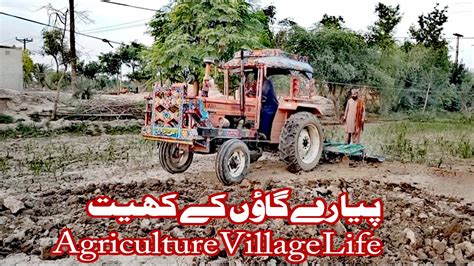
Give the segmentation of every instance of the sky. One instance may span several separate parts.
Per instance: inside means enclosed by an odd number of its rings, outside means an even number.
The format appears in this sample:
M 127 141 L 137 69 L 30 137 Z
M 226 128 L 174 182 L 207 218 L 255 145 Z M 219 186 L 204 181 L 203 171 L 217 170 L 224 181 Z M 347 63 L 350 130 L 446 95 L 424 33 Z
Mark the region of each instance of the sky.
M 395 37 L 407 37 L 410 25 L 415 24 L 419 15 L 429 13 L 438 1 L 441 7 L 448 6 L 448 21 L 445 25 L 444 34 L 448 38 L 450 49 L 450 54 L 454 59 L 455 43 L 453 33 L 462 33 L 466 38 L 460 40 L 459 55 L 460 61 L 466 64 L 470 69 L 474 71 L 474 0 L 367 0 L 363 1 L 349 0 L 326 0 L 322 1 L 298 0 L 255 0 L 256 4 L 263 7 L 271 4 L 276 7 L 277 19 L 290 18 L 305 27 L 310 27 L 320 20 L 325 13 L 344 17 L 346 27 L 362 33 L 377 19 L 374 11 L 375 5 L 379 2 L 391 5 L 400 5 L 402 16 L 402 20 L 396 29 Z M 77 31 L 118 42 L 125 42 L 138 41 L 150 46 L 154 40 L 147 34 L 146 22 L 153 16 L 153 12 L 105 3 L 100 0 L 76 0 L 76 11 L 86 11 L 88 16 L 93 22 L 88 24 L 76 21 Z M 33 61 L 52 64 L 52 58 L 41 56 L 41 49 L 42 44 L 41 33 L 43 26 L 0 15 L 0 45 L 10 45 L 23 46 L 14 38 L 34 38 L 33 42 L 27 44 L 27 48 L 33 53 Z M 47 23 L 49 18 L 47 12 L 43 7 L 50 3 L 56 8 L 66 8 L 69 0 L 0 0 L 0 11 Z M 107 43 L 81 36 L 77 36 L 77 49 L 81 60 L 95 60 L 100 53 L 112 51 L 117 45 L 113 48 Z M 114 0 L 117 2 L 150 8 L 157 9 L 168 3 L 168 0 Z

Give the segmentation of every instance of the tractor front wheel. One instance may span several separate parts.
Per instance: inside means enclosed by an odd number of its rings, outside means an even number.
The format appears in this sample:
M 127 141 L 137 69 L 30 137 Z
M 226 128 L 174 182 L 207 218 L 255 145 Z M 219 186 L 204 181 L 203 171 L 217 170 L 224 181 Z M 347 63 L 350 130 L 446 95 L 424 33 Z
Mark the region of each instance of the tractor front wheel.
M 216 169 L 217 178 L 225 185 L 231 185 L 240 183 L 246 176 L 248 172 L 250 163 L 250 152 L 246 144 L 240 140 L 236 139 L 230 139 L 223 144 L 217 152 L 215 169 Z
M 185 172 L 191 164 L 193 159 L 193 152 L 189 146 L 172 143 L 163 142 L 159 144 L 159 160 L 161 165 L 163 169 L 172 174 Z
M 309 171 L 315 168 L 320 160 L 323 148 L 323 134 L 321 124 L 316 116 L 308 112 L 299 112 L 290 116 L 281 132 L 279 145 L 280 155 L 283 161 L 287 164 L 287 168 L 290 172 Z

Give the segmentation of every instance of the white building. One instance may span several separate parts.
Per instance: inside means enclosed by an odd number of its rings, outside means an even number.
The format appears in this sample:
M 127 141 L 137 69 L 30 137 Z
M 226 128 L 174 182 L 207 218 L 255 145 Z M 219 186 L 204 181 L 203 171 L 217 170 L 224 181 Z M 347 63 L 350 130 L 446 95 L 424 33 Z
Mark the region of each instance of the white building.
M 23 76 L 22 49 L 20 48 L 5 46 L 0 46 L 0 88 L 20 90 L 23 89 Z

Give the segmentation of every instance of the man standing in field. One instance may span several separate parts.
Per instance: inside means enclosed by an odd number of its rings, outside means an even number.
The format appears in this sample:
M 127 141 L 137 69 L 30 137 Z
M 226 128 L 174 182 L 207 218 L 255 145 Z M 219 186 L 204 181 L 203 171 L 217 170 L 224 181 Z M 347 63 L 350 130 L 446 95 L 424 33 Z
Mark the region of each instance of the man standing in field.
M 361 134 L 363 130 L 365 119 L 365 104 L 363 100 L 359 98 L 359 92 L 356 88 L 351 91 L 351 97 L 348 101 L 346 107 L 344 117 L 346 137 L 345 135 L 345 141 L 347 144 L 352 143 L 360 143 Z

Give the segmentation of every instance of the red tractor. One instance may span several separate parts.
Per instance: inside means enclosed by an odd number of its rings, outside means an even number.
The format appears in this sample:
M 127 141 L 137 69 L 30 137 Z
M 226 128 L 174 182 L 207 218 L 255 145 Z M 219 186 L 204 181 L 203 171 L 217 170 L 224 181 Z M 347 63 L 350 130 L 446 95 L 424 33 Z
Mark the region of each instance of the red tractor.
M 293 172 L 313 170 L 317 166 L 323 150 L 323 132 L 318 117 L 322 115 L 319 107 L 314 103 L 313 98 L 316 94 L 312 77 L 313 69 L 302 57 L 286 53 L 276 49 L 241 51 L 236 53 L 233 59 L 217 68 L 216 77 L 211 77 L 211 61 L 206 61 L 206 73 L 201 92 L 195 92 L 186 84 L 175 84 L 168 87 L 156 86 L 152 95 L 147 101 L 146 123 L 141 132 L 146 140 L 159 141 L 159 157 L 162 168 L 171 173 L 180 173 L 186 171 L 192 162 L 194 153 L 207 154 L 217 153 L 215 168 L 218 179 L 225 185 L 240 183 L 245 177 L 252 162 L 258 160 L 264 150 L 280 152 L 281 158 L 286 164 L 289 171 Z

